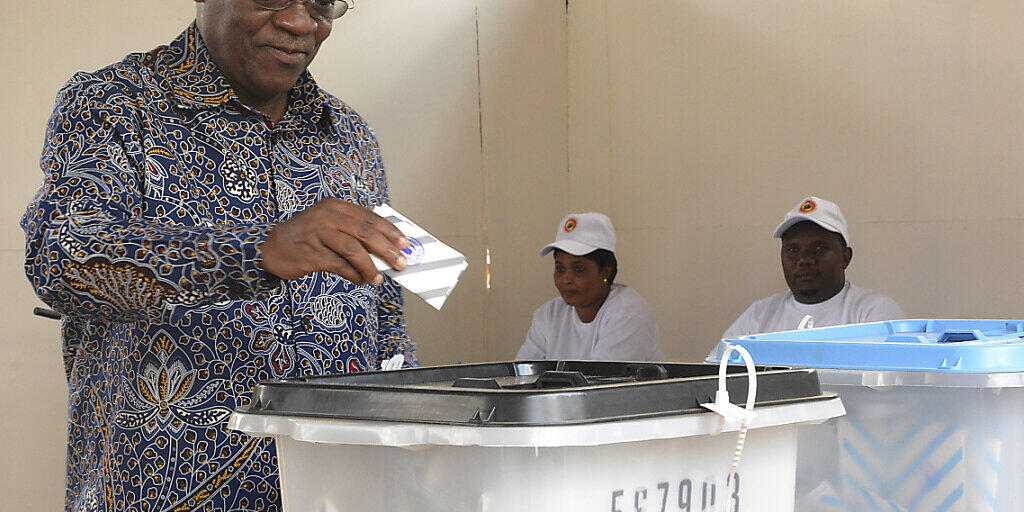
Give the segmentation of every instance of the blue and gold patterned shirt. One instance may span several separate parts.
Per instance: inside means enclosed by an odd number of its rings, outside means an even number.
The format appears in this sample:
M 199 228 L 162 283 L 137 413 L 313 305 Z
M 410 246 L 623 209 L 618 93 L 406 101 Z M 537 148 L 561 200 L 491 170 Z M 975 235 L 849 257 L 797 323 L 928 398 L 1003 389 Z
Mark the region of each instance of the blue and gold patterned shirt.
M 318 273 L 299 280 L 282 281 L 260 270 L 258 247 L 271 227 L 325 197 L 338 197 L 368 208 L 389 201 L 378 143 L 368 125 L 349 107 L 320 89 L 306 71 L 291 91 L 286 116 L 278 123 L 241 104 L 213 61 L 194 24 L 171 43 L 92 73 L 77 73 L 60 92 L 49 124 L 41 161 L 45 180 L 21 222 L 27 237 L 26 271 L 40 298 L 64 315 L 63 342 L 70 400 L 66 508 L 70 511 L 280 511 L 280 491 L 273 443 L 227 430 L 231 410 L 245 403 L 256 382 L 267 378 L 362 371 L 399 352 L 415 362 L 405 327 L 400 290 L 389 278 L 380 286 L 356 286 L 334 274 Z

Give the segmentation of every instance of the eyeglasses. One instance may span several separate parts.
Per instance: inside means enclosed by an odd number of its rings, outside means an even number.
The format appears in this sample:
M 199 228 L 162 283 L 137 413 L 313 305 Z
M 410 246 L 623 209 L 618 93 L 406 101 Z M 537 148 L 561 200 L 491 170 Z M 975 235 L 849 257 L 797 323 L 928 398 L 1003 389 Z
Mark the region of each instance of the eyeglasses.
M 300 0 L 305 2 L 307 10 L 312 17 L 321 21 L 330 22 L 341 17 L 350 9 L 354 8 L 354 0 Z M 255 5 L 262 9 L 274 11 L 278 11 L 283 10 L 289 7 L 298 0 L 254 0 Z

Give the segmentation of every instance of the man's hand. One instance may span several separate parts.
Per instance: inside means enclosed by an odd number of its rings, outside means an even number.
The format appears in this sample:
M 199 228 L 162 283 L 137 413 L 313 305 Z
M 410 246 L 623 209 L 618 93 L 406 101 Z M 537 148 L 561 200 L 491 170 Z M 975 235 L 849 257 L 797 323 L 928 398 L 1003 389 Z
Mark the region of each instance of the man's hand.
M 410 245 L 405 236 L 390 222 L 360 206 L 335 198 L 327 198 L 273 227 L 261 247 L 263 269 L 283 279 L 294 279 L 319 271 L 330 272 L 341 276 L 357 285 L 368 284 L 379 285 L 383 280 L 369 256 L 371 252 L 398 270 L 405 268 L 406 262 L 400 251 Z

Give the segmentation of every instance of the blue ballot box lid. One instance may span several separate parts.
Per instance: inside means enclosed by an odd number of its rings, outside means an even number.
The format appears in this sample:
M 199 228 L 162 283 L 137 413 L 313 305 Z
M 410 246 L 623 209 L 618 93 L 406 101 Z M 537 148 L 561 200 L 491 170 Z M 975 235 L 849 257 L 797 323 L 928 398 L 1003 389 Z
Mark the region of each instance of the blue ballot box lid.
M 1024 320 L 968 320 L 912 319 L 847 325 L 753 335 L 721 340 L 717 354 L 723 354 L 726 344 L 739 344 L 749 351 L 757 364 L 798 366 L 830 369 L 972 373 L 1024 372 Z

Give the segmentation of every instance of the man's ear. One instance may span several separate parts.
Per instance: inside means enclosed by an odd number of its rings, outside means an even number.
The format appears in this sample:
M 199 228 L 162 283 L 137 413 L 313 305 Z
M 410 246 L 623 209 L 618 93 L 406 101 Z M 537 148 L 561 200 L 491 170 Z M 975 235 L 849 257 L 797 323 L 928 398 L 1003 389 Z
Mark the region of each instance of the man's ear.
M 852 247 L 845 247 L 843 253 L 843 268 L 844 270 L 848 267 L 852 260 L 853 255 L 853 251 Z
M 612 266 L 607 266 L 609 267 L 599 268 L 599 274 L 602 279 L 607 282 L 608 279 L 610 279 L 612 271 Z

